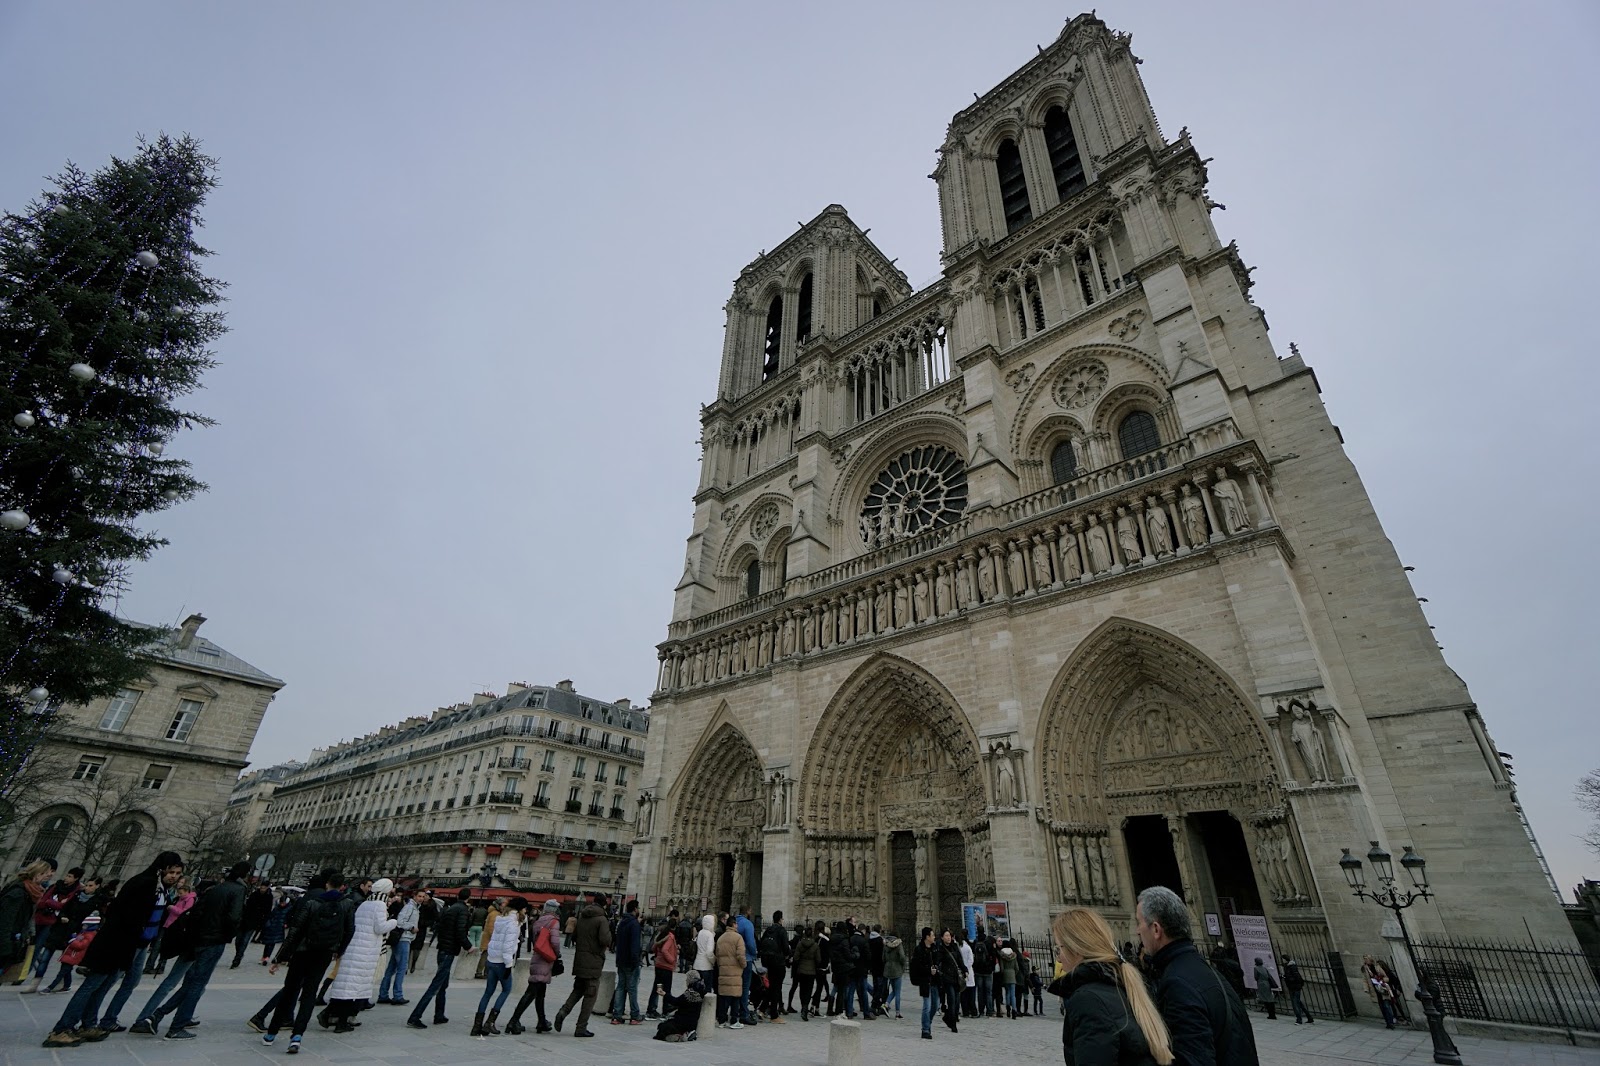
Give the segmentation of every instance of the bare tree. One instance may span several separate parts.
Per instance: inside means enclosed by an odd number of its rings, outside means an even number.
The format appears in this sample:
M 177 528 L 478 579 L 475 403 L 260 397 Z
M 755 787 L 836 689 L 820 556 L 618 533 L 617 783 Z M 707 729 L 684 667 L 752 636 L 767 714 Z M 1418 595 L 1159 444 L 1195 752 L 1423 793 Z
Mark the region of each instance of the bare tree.
M 206 874 L 214 872 L 215 868 L 232 863 L 246 857 L 243 853 L 246 842 L 241 839 L 225 807 L 190 807 L 169 821 L 171 839 L 188 861 L 190 867 Z
M 1582 776 L 1575 789 L 1575 796 L 1579 806 L 1594 818 L 1583 838 L 1584 842 L 1592 850 L 1600 854 L 1600 768 Z
M 142 824 L 130 816 L 144 813 L 147 794 L 133 777 L 111 774 L 101 771 L 92 778 L 78 782 L 71 794 L 72 800 L 86 812 L 87 818 L 81 822 L 74 819 L 69 835 L 70 841 L 82 855 L 81 864 L 89 871 L 101 870 L 108 877 L 123 876 L 129 855 L 142 843 Z M 118 857 L 113 869 L 106 868 L 107 860 Z
M 32 755 L 11 770 L 11 782 L 0 801 L 0 838 L 8 838 L 20 833 L 28 821 L 39 811 L 62 798 L 55 785 L 69 778 L 72 767 L 66 755 L 53 745 L 41 745 L 35 749 Z M 18 835 L 13 844 L 14 848 L 27 847 L 30 842 Z

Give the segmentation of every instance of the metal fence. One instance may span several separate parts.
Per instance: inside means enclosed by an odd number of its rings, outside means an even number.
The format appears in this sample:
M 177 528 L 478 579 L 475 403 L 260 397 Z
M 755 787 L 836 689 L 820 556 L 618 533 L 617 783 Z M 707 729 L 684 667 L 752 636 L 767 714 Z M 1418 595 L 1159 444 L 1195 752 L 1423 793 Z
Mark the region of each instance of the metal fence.
M 1585 955 L 1574 943 L 1541 943 L 1531 938 L 1523 941 L 1424 937 L 1415 943 L 1415 953 L 1421 976 L 1436 987 L 1443 1012 L 1459 1018 L 1543 1026 L 1572 1031 L 1600 1032 L 1600 987 Z

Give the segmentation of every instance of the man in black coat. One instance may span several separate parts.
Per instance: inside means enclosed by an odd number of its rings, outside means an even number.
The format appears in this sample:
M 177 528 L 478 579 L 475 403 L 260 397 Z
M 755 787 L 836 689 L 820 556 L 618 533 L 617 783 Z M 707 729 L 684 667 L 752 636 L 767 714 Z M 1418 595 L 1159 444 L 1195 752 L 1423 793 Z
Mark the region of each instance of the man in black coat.
M 255 886 L 247 895 L 238 930 L 235 937 L 235 953 L 229 968 L 237 968 L 241 963 L 245 950 L 254 934 L 263 927 L 273 908 L 273 895 L 270 887 L 263 883 Z
M 184 956 L 191 962 L 176 993 L 148 1016 L 135 1022 L 132 1031 L 153 1035 L 165 1015 L 173 1012 L 174 1018 L 166 1035 L 168 1039 L 187 1039 L 195 1037 L 189 1027 L 194 1011 L 219 961 L 241 922 L 248 889 L 243 880 L 251 869 L 250 863 L 241 861 L 230 869 L 225 880 L 202 893 L 190 912 L 189 947 Z
M 104 997 L 124 974 L 134 977 L 142 972 L 145 951 L 162 927 L 168 903 L 167 891 L 182 877 L 183 861 L 176 852 L 161 852 L 148 869 L 128 879 L 104 913 L 96 935 L 80 964 L 89 972 L 44 1043 L 45 1047 L 71 1047 L 85 1041 L 102 1041 L 109 1033 L 100 1023 L 97 1016 Z
M 407 1020 L 406 1026 L 417 1029 L 428 1028 L 422 1019 L 423 1012 L 437 996 L 432 1021 L 436 1025 L 448 1023 L 448 1019 L 444 1014 L 447 989 L 454 960 L 464 950 L 471 950 L 468 936 L 471 923 L 470 899 L 471 888 L 462 888 L 458 892 L 455 900 L 447 906 L 437 921 L 436 944 L 437 954 L 436 971 L 426 991 L 416 1004 Z
M 1191 918 L 1186 903 L 1171 890 L 1160 886 L 1145 889 L 1139 896 L 1135 923 L 1144 949 L 1150 955 L 1157 975 L 1156 1002 L 1169 1030 L 1175 1066 L 1258 1066 L 1259 1060 L 1250 1023 L 1242 1002 L 1198 952 L 1191 939 Z

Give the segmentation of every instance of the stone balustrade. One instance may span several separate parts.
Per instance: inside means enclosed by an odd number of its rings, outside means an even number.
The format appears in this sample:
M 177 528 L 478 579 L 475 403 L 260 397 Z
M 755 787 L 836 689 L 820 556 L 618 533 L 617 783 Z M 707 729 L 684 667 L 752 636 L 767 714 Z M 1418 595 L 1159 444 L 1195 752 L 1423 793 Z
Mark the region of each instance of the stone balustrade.
M 670 639 L 660 646 L 657 696 L 721 682 L 766 669 L 783 660 L 820 654 L 942 622 L 997 604 L 1048 596 L 1124 573 L 1143 571 L 1208 550 L 1218 543 L 1276 525 L 1266 491 L 1267 464 L 1253 441 L 1236 441 L 1221 448 L 1205 447 L 1234 432 L 1219 428 L 1004 505 L 970 512 L 957 522 L 887 546 L 796 581 L 746 605 L 748 614 L 728 607 L 700 619 L 674 625 Z

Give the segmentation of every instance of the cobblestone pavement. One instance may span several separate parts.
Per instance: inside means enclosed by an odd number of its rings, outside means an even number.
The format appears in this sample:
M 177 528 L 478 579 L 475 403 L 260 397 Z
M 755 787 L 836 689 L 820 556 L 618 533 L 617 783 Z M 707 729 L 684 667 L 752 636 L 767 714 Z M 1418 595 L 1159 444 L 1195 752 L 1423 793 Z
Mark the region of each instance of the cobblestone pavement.
M 802 1024 L 794 1014 L 782 1025 L 767 1024 L 737 1032 L 717 1030 L 691 1045 L 653 1042 L 654 1023 L 616 1027 L 597 1017 L 592 1024 L 596 1039 L 575 1040 L 569 1035 L 532 1036 L 526 1035 L 477 1040 L 468 1035 L 482 982 L 454 981 L 449 992 L 449 1025 L 417 1032 L 403 1026 L 409 1008 L 381 1006 L 363 1013 L 357 1033 L 338 1037 L 313 1025 L 298 1060 L 302 1065 L 330 1062 L 346 1066 L 503 1066 L 509 1060 L 636 1066 L 684 1063 L 717 1066 L 818 1066 L 827 1062 L 828 1031 L 824 1019 Z M 283 1058 L 288 1033 L 279 1034 L 278 1045 L 267 1049 L 243 1022 L 279 985 L 249 961 L 240 970 L 219 969 L 199 1007 L 198 1039 L 183 1042 L 119 1032 L 103 1042 L 55 1052 L 39 1046 L 69 997 L 22 995 L 10 986 L 0 990 L 0 1055 L 7 1066 L 74 1064 L 81 1066 L 180 1064 L 246 1066 Z M 956 1063 L 1053 1064 L 1062 1062 L 1060 1019 L 1048 997 L 1045 1018 L 965 1021 L 956 1035 L 937 1025 L 932 1044 L 918 1040 L 919 999 L 908 995 L 904 1020 L 878 1020 L 862 1026 L 863 1061 L 876 1066 L 925 1063 L 930 1054 Z M 1388 1031 L 1366 1020 L 1297 1025 L 1284 1017 L 1272 1022 L 1256 1015 L 1255 1024 L 1263 1062 L 1269 1066 L 1322 1066 L 1341 1063 L 1406 1066 L 1431 1063 L 1431 1046 L 1426 1034 L 1407 1030 Z M 1457 1039 L 1466 1066 L 1600 1066 L 1600 1050 L 1462 1037 Z M 130 1011 L 137 1011 L 156 984 L 147 977 L 130 1001 Z M 551 1007 L 563 1001 L 571 978 L 558 978 L 550 992 Z M 407 982 L 414 998 L 427 986 L 420 972 Z M 512 1001 L 521 989 L 520 973 Z

